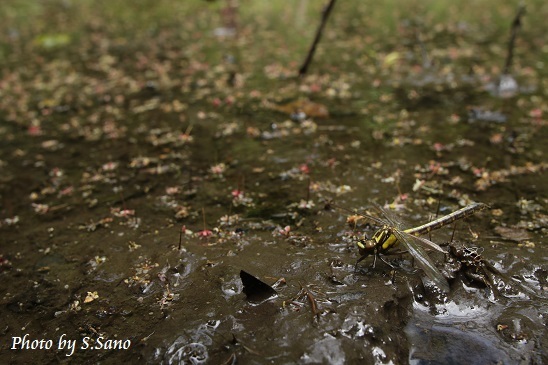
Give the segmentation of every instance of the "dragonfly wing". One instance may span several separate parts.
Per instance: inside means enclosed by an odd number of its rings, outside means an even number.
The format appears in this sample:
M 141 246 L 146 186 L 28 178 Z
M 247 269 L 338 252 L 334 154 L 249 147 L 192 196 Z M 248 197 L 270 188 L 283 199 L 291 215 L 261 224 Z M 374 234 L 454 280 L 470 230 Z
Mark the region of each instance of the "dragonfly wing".
M 386 222 L 380 219 L 367 214 L 359 213 L 357 214 L 359 214 L 367 220 L 371 221 L 380 226 L 382 226 L 386 225 Z
M 418 265 L 425 273 L 439 288 L 445 292 L 449 292 L 450 289 L 447 281 L 437 268 L 425 250 L 418 244 L 415 242 L 420 242 L 425 246 L 441 252 L 445 252 L 436 244 L 424 238 L 415 236 L 404 232 L 402 223 L 395 214 L 385 209 L 378 204 L 374 203 L 375 207 L 393 228 L 392 232 L 410 254 L 414 257 L 418 264 Z
M 401 234 L 413 240 L 420 242 L 424 247 L 432 249 L 442 253 L 446 253 L 440 246 L 433 242 L 425 238 L 412 235 L 404 231 L 401 221 L 392 212 L 385 209 L 379 205 L 375 203 L 375 207 L 379 210 L 386 219 L 387 222 L 393 227 L 397 228 Z
M 403 230 L 403 224 L 402 222 L 393 212 L 386 209 L 377 203 L 375 201 L 373 204 L 375 208 L 388 223 L 392 226 L 399 229 Z
M 404 231 L 399 233 L 409 238 L 416 240 L 416 241 L 421 243 L 424 247 L 436 250 L 436 251 L 446 254 L 444 253 L 448 253 L 444 250 L 437 244 L 423 237 L 415 236 Z
M 372 216 L 366 212 L 360 212 L 357 210 L 350 210 L 342 207 L 336 206 L 335 205 L 336 208 L 347 212 L 353 214 L 359 215 L 363 217 L 367 220 L 383 227 L 386 223 L 381 219 Z
M 400 231 L 394 229 L 393 233 L 401 244 L 404 246 L 415 259 L 418 265 L 431 280 L 441 289 L 445 292 L 449 292 L 450 288 L 448 282 L 436 267 L 424 249 L 411 240 L 414 238 L 418 238 L 413 236 L 404 234 Z

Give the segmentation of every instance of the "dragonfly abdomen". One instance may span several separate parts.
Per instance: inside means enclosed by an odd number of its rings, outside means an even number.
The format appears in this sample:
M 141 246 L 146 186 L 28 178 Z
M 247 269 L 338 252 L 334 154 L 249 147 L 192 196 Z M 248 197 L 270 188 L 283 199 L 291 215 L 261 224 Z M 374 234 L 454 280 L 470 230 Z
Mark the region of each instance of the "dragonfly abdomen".
M 420 226 L 405 230 L 405 232 L 410 234 L 417 235 L 423 235 L 459 220 L 471 216 L 477 212 L 487 208 L 488 206 L 482 203 L 473 203 L 456 211 Z

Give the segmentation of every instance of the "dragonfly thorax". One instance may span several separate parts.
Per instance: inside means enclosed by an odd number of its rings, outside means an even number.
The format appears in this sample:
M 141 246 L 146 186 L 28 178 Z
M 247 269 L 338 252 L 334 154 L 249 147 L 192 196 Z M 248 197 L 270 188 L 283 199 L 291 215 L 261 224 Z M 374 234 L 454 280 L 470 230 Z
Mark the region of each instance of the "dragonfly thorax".
M 383 226 L 381 229 L 377 230 L 371 239 L 364 238 L 357 243 L 361 257 L 363 258 L 376 253 L 385 251 L 394 245 L 395 241 L 391 228 L 388 226 Z
M 383 226 L 382 228 L 376 231 L 372 238 L 372 240 L 381 252 L 385 251 L 392 247 L 396 243 L 396 239 L 390 226 Z

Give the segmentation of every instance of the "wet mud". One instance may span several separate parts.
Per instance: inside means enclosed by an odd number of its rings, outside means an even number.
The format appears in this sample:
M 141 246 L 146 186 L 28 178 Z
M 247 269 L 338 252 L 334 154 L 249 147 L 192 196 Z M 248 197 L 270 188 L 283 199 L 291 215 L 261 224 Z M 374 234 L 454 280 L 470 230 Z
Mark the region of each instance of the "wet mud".
M 296 47 L 272 36 L 263 18 L 245 24 L 235 37 L 217 38 L 204 8 L 195 9 L 196 21 L 174 27 L 169 24 L 130 36 L 97 14 L 70 40 L 47 33 L 41 38 L 23 32 L 2 43 L 4 68 L 1 73 L 0 146 L 0 289 L 0 348 L 6 363 L 99 363 L 227 364 L 354 363 L 383 364 L 541 364 L 547 361 L 548 272 L 546 250 L 546 99 L 546 51 L 534 52 L 544 33 L 527 28 L 511 73 L 521 87 L 505 97 L 489 91 L 504 57 L 504 47 L 485 47 L 486 42 L 505 44 L 506 22 L 487 35 L 478 33 L 475 26 L 426 24 L 428 65 L 409 29 L 402 25 L 400 37 L 383 44 L 381 35 L 356 39 L 351 26 L 342 21 L 352 11 L 341 4 L 340 18 L 334 17 L 331 36 L 305 78 L 295 79 L 296 68 L 273 56 L 276 49 Z M 348 216 L 374 213 L 374 202 L 395 213 L 407 229 L 452 212 L 475 201 L 489 204 L 489 209 L 425 236 L 447 251 L 427 253 L 451 286 L 446 294 L 430 281 L 407 252 L 382 255 L 382 260 L 369 257 L 358 264 L 357 242 L 374 234 L 380 225 Z M 242 269 L 274 288 L 277 294 L 257 301 L 247 297 L 239 274 Z M 260 55 L 255 50 L 269 39 L 273 48 Z M 469 257 L 450 248 L 457 244 L 468 249 Z M 74 17 L 81 9 L 77 7 L 59 10 Z M 352 62 L 333 55 L 357 53 Z

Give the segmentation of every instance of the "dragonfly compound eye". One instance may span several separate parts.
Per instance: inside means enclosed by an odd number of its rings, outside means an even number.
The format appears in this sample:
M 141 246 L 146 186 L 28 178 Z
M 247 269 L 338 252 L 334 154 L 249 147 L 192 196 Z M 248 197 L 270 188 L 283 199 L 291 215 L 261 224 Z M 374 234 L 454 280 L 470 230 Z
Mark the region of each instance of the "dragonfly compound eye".
M 373 240 L 361 240 L 355 243 L 358 247 L 360 255 L 365 256 L 369 255 L 374 253 L 375 245 L 375 241 Z
M 376 246 L 377 242 L 374 240 L 366 240 L 365 243 L 365 249 L 369 250 L 373 250 Z

